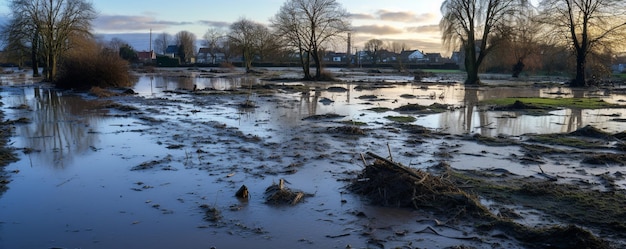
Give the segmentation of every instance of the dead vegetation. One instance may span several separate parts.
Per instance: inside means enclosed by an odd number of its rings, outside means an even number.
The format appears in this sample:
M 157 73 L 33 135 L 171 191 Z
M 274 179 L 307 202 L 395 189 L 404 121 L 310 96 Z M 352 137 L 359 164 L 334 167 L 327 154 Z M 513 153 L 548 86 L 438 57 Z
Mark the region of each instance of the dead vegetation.
M 443 212 L 456 213 L 466 213 L 479 216 L 485 215 L 487 211 L 483 206 L 478 203 L 476 199 L 460 189 L 455 185 L 444 175 L 436 176 L 421 170 L 415 170 L 393 162 L 371 153 L 367 154 L 376 158 L 373 164 L 368 165 L 353 183 L 350 188 L 357 193 L 366 196 L 372 204 L 385 206 L 402 207 L 411 207 L 417 209 L 426 208 Z
M 434 103 L 428 106 L 427 106 L 416 104 L 409 104 L 401 106 L 393 110 L 400 112 L 422 113 L 439 113 L 444 112 L 450 109 L 450 106 L 445 104 Z
M 7 185 L 10 181 L 9 176 L 7 172 L 5 172 L 4 167 L 9 164 L 18 160 L 18 158 L 13 148 L 9 147 L 9 139 L 11 135 L 11 125 L 6 122 L 0 122 L 0 197 L 7 189 Z M 0 119 L 4 117 L 4 113 L 0 110 Z
M 163 158 L 158 160 L 153 160 L 145 162 L 131 168 L 131 171 L 143 170 L 152 169 L 158 166 L 162 166 L 162 169 L 165 170 L 170 169 L 169 163 L 171 163 L 173 159 L 172 155 L 168 155 Z
M 432 211 L 449 219 L 476 223 L 479 230 L 486 231 L 500 231 L 521 242 L 529 248 L 611 248 L 609 243 L 580 227 L 571 225 L 540 228 L 528 227 L 515 222 L 510 218 L 495 215 L 478 200 L 478 194 L 486 194 L 482 196 L 498 200 L 496 195 L 501 191 L 502 186 L 490 183 L 454 170 L 442 163 L 434 167 L 440 171 L 439 175 L 406 167 L 402 165 L 372 153 L 367 153 L 376 159 L 373 163 L 368 165 L 350 185 L 351 190 L 368 198 L 372 204 L 386 206 L 410 208 Z M 515 194 L 520 198 L 524 196 L 537 198 L 538 196 L 547 201 L 547 195 L 551 193 L 551 189 L 563 189 L 561 188 L 549 188 L 543 185 L 532 184 L 514 191 L 526 191 Z M 610 213 L 615 215 L 611 219 L 622 217 L 624 212 L 617 210 L 623 214 Z M 615 231 L 623 232 L 623 225 L 618 225 Z M 462 189 L 470 189 L 479 190 L 472 193 Z M 559 192 L 563 195 L 569 192 Z
M 303 120 L 322 120 L 337 119 L 345 117 L 344 115 L 340 115 L 335 113 L 326 113 L 328 114 L 324 114 L 314 115 L 303 118 Z
M 342 126 L 330 128 L 328 129 L 336 133 L 339 133 L 345 135 L 358 135 L 356 136 L 364 135 L 366 134 L 364 130 L 357 126 L 349 125 L 351 126 Z
M 220 221 L 222 218 L 222 216 L 220 210 L 213 206 L 207 204 L 203 204 L 199 207 L 203 210 L 204 214 L 204 220 L 207 221 L 215 223 Z
M 305 192 L 292 190 L 286 187 L 285 184 L 286 181 L 284 179 L 280 179 L 278 183 L 274 183 L 265 190 L 265 197 L 266 203 L 276 205 L 295 205 L 303 201 L 306 196 L 311 196 L 308 194 L 303 193 Z

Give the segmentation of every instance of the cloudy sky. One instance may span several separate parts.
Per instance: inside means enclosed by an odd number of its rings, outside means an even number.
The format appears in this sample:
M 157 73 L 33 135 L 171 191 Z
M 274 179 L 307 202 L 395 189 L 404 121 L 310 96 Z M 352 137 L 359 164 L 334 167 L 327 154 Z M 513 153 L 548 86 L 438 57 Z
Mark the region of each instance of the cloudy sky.
M 230 24 L 243 17 L 267 25 L 286 0 L 132 0 L 93 0 L 92 2 L 99 15 L 94 24 L 94 32 L 108 38 L 117 37 L 127 41 L 137 50 L 147 50 L 149 46 L 149 33 L 151 28 L 154 34 L 165 32 L 173 34 L 183 30 L 193 32 L 199 39 L 211 27 L 227 29 Z M 441 17 L 440 10 L 441 0 L 338 0 L 342 5 L 352 16 L 353 36 L 354 46 L 361 50 L 366 41 L 373 38 L 385 41 L 399 41 L 407 44 L 410 49 L 418 49 L 427 52 L 446 52 L 442 49 L 438 23 Z M 346 51 L 346 44 L 334 44 L 334 50 L 341 51 Z M 0 12 L 5 17 L 0 20 L 6 20 L 6 15 L 9 11 L 5 2 Z

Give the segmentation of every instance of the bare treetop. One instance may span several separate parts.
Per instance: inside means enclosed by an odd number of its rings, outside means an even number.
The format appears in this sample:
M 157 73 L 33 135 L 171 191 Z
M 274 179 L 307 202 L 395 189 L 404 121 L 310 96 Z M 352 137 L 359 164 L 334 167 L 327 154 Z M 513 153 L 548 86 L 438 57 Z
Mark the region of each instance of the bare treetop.
M 309 72 L 310 58 L 312 58 L 316 66 L 316 79 L 320 79 L 322 71 L 322 61 L 319 54 L 327 43 L 336 38 L 341 37 L 350 30 L 350 20 L 348 12 L 335 0 L 289 0 L 283 4 L 279 11 L 272 20 L 272 26 L 276 29 L 277 35 L 285 40 L 285 43 L 298 50 L 305 76 L 305 79 L 313 79 Z

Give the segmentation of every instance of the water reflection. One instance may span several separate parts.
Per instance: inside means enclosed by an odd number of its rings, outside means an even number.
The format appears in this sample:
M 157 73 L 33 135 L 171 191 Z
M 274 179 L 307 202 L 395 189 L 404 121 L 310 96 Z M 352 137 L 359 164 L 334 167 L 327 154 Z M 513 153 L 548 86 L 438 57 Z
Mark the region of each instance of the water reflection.
M 26 93 L 10 97 L 10 105 L 16 106 L 23 105 L 29 106 L 33 111 L 20 113 L 21 116 L 25 116 L 32 120 L 31 124 L 16 125 L 17 133 L 27 138 L 18 140 L 24 143 L 19 147 L 30 148 L 43 151 L 29 155 L 41 157 L 40 162 L 50 162 L 53 167 L 63 168 L 65 164 L 72 160 L 73 155 L 83 153 L 93 147 L 98 138 L 97 134 L 90 131 L 90 126 L 102 118 L 105 111 L 97 108 L 98 102 L 88 101 L 79 96 L 67 96 L 62 93 L 52 89 L 36 88 L 25 88 Z
M 165 91 L 178 90 L 188 90 L 201 89 L 227 91 L 243 88 L 257 84 L 261 81 L 256 77 L 249 77 L 245 76 L 239 77 L 223 77 L 201 78 L 196 78 L 184 76 L 140 76 L 138 82 L 134 88 L 137 93 L 144 95 L 154 95 Z
M 476 104 L 483 100 L 508 97 L 543 97 L 552 98 L 575 97 L 600 97 L 608 102 L 619 103 L 620 99 L 625 99 L 624 95 L 607 94 L 606 92 L 572 89 L 560 86 L 548 87 L 502 87 L 482 88 L 466 87 L 462 84 L 424 84 L 420 83 L 388 84 L 383 88 L 363 89 L 357 87 L 367 83 L 323 83 L 306 82 L 311 90 L 303 93 L 283 93 L 284 97 L 299 101 L 295 103 L 287 102 L 271 104 L 267 102 L 261 102 L 258 108 L 246 112 L 258 112 L 254 116 L 258 119 L 269 120 L 277 126 L 296 125 L 302 118 L 312 115 L 330 113 L 335 113 L 346 116 L 345 119 L 365 122 L 372 125 L 379 125 L 387 122 L 383 117 L 389 115 L 417 115 L 417 124 L 455 134 L 476 133 L 487 136 L 495 136 L 500 134 L 517 135 L 529 133 L 545 133 L 570 132 L 586 125 L 592 125 L 610 132 L 623 131 L 626 127 L 624 122 L 612 122 L 610 116 L 621 115 L 625 109 L 597 110 L 559 110 L 543 116 L 531 116 L 513 112 L 481 110 Z M 191 90 L 195 86 L 200 89 L 230 90 L 263 83 L 256 77 L 196 78 L 172 77 L 142 77 L 135 88 L 141 94 L 160 92 L 164 90 L 183 89 Z M 386 107 L 392 109 L 408 104 L 431 105 L 435 103 L 451 105 L 456 109 L 440 114 L 424 115 L 387 112 L 383 113 L 374 113 L 366 110 L 372 107 Z M 348 90 L 344 92 L 325 91 L 330 87 L 341 87 Z M 359 98 L 365 95 L 373 95 L 377 98 Z

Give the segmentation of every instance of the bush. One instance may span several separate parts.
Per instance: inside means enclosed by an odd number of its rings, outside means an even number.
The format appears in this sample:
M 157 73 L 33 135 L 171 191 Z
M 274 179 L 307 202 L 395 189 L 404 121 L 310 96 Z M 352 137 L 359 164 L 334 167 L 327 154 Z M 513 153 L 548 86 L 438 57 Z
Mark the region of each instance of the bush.
M 112 53 L 101 52 L 99 53 L 93 53 L 75 54 L 65 58 L 60 66 L 58 75 L 55 81 L 56 86 L 62 88 L 70 88 L 86 90 L 95 86 L 104 88 L 111 87 L 128 87 L 132 85 L 133 81 L 129 69 L 128 62 L 124 60 L 117 55 Z
M 331 72 L 324 70 L 322 70 L 320 75 L 316 76 L 315 79 L 319 81 L 336 81 L 336 79 Z

